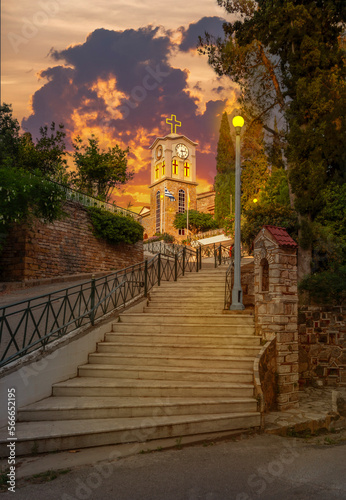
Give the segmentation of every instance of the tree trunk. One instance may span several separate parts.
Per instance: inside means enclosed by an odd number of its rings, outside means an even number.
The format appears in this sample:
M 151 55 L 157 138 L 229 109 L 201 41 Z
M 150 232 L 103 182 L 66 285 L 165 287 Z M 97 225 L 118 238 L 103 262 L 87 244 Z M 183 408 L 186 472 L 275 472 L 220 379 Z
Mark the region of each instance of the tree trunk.
M 307 249 L 302 249 L 299 245 L 298 248 L 298 269 L 297 267 L 298 282 L 301 281 L 304 276 L 312 274 L 311 273 L 312 250 L 311 247 Z

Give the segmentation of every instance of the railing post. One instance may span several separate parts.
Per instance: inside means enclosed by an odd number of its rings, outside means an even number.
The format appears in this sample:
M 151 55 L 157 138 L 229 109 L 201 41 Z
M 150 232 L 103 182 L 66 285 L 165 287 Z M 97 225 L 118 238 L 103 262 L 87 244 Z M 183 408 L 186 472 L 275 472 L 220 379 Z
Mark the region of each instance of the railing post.
M 202 269 L 202 246 L 199 247 L 200 263 L 200 269 Z
M 174 260 L 175 270 L 174 281 L 177 281 L 177 270 L 178 258 L 177 254 L 174 255 L 175 261 Z
M 215 242 L 214 244 L 214 267 L 217 268 L 217 254 L 215 248 Z
M 145 261 L 144 278 L 144 296 L 147 297 L 148 291 L 147 275 L 148 273 L 148 264 L 146 259 Z
M 93 310 L 95 306 L 95 296 L 96 288 L 95 279 L 95 275 L 92 275 L 91 284 L 91 293 L 90 297 L 91 309 L 90 319 L 92 327 L 94 325 L 95 313 L 95 311 Z
M 160 286 L 161 278 L 161 253 L 159 253 L 158 256 L 158 286 Z
M 196 272 L 200 271 L 199 270 L 199 264 L 198 259 L 199 261 L 198 256 L 198 247 L 196 250 Z
M 222 259 L 222 246 L 220 243 L 219 250 L 219 264 L 221 267 Z
M 184 245 L 183 252 L 183 277 L 185 274 L 185 264 L 186 252 L 186 248 Z

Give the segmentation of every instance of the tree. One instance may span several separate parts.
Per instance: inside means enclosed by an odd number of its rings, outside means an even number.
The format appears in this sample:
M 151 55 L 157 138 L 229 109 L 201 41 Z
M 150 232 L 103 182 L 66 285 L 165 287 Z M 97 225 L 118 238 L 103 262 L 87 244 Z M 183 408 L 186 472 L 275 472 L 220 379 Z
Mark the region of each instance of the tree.
M 69 176 L 67 172 L 67 168 L 65 138 L 66 134 L 62 123 L 57 128 L 55 122 L 52 122 L 49 129 L 47 125 L 40 127 L 40 135 L 35 144 L 32 139 L 32 135 L 28 132 L 23 135 L 21 143 L 21 156 L 20 161 L 22 167 L 29 171 L 38 170 L 46 177 L 61 183 L 67 184 L 69 180 Z
M 76 172 L 72 174 L 75 186 L 89 195 L 94 196 L 104 201 L 109 200 L 115 187 L 124 184 L 132 178 L 135 173 L 127 171 L 127 155 L 129 152 L 129 148 L 122 150 L 118 145 L 105 151 L 100 149 L 99 141 L 93 134 L 85 145 L 79 135 L 73 143 L 74 151 L 73 157 L 76 167 Z
M 345 183 L 345 171 L 346 154 L 344 149 L 346 93 L 344 56 L 342 45 L 342 36 L 345 25 L 345 9 L 342 0 L 297 1 L 292 2 L 261 0 L 218 0 L 219 5 L 224 6 L 229 13 L 237 14 L 237 21 L 224 25 L 225 39 L 214 41 L 207 35 L 201 46 L 202 50 L 208 53 L 209 61 L 218 74 L 227 74 L 242 87 L 241 103 L 255 111 L 258 119 L 264 120 L 264 127 L 274 136 L 279 134 L 270 125 L 270 112 L 281 113 L 284 119 L 285 159 L 287 165 L 291 196 L 300 218 L 300 241 L 305 238 L 304 232 L 311 233 L 311 225 L 326 202 L 321 194 L 325 185 L 336 180 Z M 299 264 L 301 273 L 310 271 L 312 251 L 312 241 L 303 252 L 300 244 Z
M 20 127 L 18 122 L 12 115 L 12 106 L 4 103 L 0 108 L 0 166 L 8 166 L 12 167 L 19 166 L 19 158 L 20 144 L 21 142 L 19 134 Z
M 231 196 L 233 201 L 232 212 L 234 212 L 235 188 L 235 151 L 231 135 L 229 122 L 227 112 L 224 112 L 222 116 L 219 133 L 219 139 L 217 147 L 216 165 L 217 173 L 214 181 L 215 199 L 215 218 L 218 224 L 221 226 L 225 217 L 230 214 L 231 208 L 230 204 Z
M 189 210 L 189 230 L 194 234 L 202 231 L 206 231 L 217 228 L 218 226 L 216 222 L 213 218 L 211 214 L 202 213 L 195 210 Z M 186 229 L 187 225 L 187 210 L 183 213 L 177 213 L 173 222 L 173 226 L 177 229 Z
M 64 126 L 60 124 L 57 129 L 53 121 L 49 129 L 47 125 L 40 127 L 40 135 L 35 144 L 29 131 L 21 135 L 19 134 L 20 128 L 18 121 L 12 117 L 12 107 L 4 103 L 0 109 L 0 164 L 23 169 L 30 172 L 38 171 L 48 178 L 60 182 L 67 183 L 68 179 L 65 146 L 64 138 L 65 138 Z
M 243 210 L 254 205 L 254 199 L 259 199 L 261 193 L 264 189 L 269 176 L 268 162 L 265 147 L 262 123 L 257 121 L 250 126 L 245 127 L 241 145 L 242 170 L 241 175 L 241 186 L 242 192 L 241 201 Z M 246 123 L 251 123 L 248 118 Z

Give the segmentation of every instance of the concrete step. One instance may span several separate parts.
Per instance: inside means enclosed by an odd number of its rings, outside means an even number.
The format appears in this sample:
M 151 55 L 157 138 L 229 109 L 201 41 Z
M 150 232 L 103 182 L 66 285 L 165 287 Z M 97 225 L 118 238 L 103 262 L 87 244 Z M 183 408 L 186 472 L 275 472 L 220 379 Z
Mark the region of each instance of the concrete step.
M 118 365 L 135 366 L 139 365 L 143 366 L 160 367 L 165 367 L 169 366 L 176 367 L 188 367 L 191 369 L 203 367 L 206 368 L 219 369 L 226 368 L 252 370 L 254 359 L 252 356 L 247 357 L 245 356 L 201 356 L 185 355 L 184 357 L 171 355 L 167 356 L 153 353 L 147 354 L 140 353 L 136 355 L 132 353 L 127 354 L 109 353 L 98 352 L 89 355 L 89 363 L 101 364 L 102 363 L 107 365 L 114 364 Z
M 228 346 L 210 345 L 204 346 L 193 344 L 183 344 L 169 345 L 153 343 L 133 343 L 122 341 L 115 342 L 106 342 L 98 343 L 98 352 L 110 352 L 129 354 L 152 354 L 152 353 L 169 356 L 173 355 L 185 357 L 186 356 L 220 356 L 251 356 L 255 357 L 258 353 L 260 349 L 260 346 Z
M 143 313 L 130 313 L 121 315 L 118 323 L 113 323 L 113 325 L 135 323 L 133 324 L 144 323 L 152 323 L 157 325 L 164 324 L 177 324 L 181 325 L 194 324 L 216 326 L 228 326 L 232 328 L 236 326 L 254 326 L 254 320 L 253 316 L 247 315 L 228 315 L 220 313 L 218 314 L 206 314 L 202 313 L 188 314 L 181 315 L 181 313 L 177 319 L 176 313 L 165 314 L 165 315 L 155 312 L 149 313 L 143 315 Z
M 144 308 L 143 312 L 146 314 L 156 312 L 160 312 L 160 314 L 165 315 L 171 313 L 173 309 L 178 314 L 190 314 L 195 312 L 197 306 L 198 310 L 200 307 L 206 313 L 214 314 L 222 312 L 224 306 L 223 301 L 219 300 L 219 301 L 213 304 L 206 304 L 203 306 L 199 304 L 191 305 L 187 304 L 183 306 L 180 305 L 174 306 L 173 303 L 171 307 L 167 304 L 164 308 L 161 303 L 154 304 L 150 304 L 150 306 Z
M 113 396 L 124 397 L 183 397 L 187 398 L 192 397 L 196 398 L 213 397 L 253 397 L 253 384 L 237 383 L 211 382 L 201 382 L 195 381 L 192 386 L 191 381 L 142 380 L 132 379 L 121 379 L 117 380 L 103 377 L 98 378 L 94 377 L 76 377 L 76 378 L 61 382 L 53 385 L 53 396 L 65 396 L 73 397 L 77 396 L 102 397 L 109 397 Z
M 50 397 L 27 406 L 18 411 L 17 422 L 32 421 L 38 420 L 45 421 L 50 420 L 54 421 L 61 420 L 95 419 L 121 418 L 140 417 L 166 416 L 179 415 L 196 415 L 241 412 L 257 412 L 257 401 L 253 398 L 205 398 L 201 399 L 191 398 L 187 399 L 181 398 L 167 398 L 163 400 L 154 398 L 124 397 L 106 397 L 102 398 L 96 397 Z
M 189 344 L 200 345 L 202 346 L 211 344 L 223 346 L 230 346 L 234 345 L 243 346 L 260 346 L 260 337 L 252 335 L 223 335 L 215 334 L 211 335 L 195 334 L 190 333 L 189 335 L 181 334 L 173 334 L 161 333 L 157 334 L 153 333 L 144 333 L 137 331 L 130 333 L 110 333 L 106 334 L 105 339 L 106 342 L 113 342 L 140 343 L 142 342 L 149 343 L 173 345 L 178 344 Z
M 220 382 L 243 383 L 252 383 L 253 379 L 253 372 L 249 370 L 223 369 L 213 369 L 197 368 L 193 369 L 189 367 L 155 367 L 142 366 L 130 367 L 122 365 L 87 364 L 78 367 L 78 376 L 83 377 L 114 378 L 118 379 L 161 380 L 167 380 L 213 382 L 222 381 Z
M 113 324 L 113 332 L 119 333 L 133 333 L 137 332 L 144 333 L 148 333 L 187 334 L 185 335 L 194 334 L 208 334 L 211 336 L 219 334 L 231 334 L 235 335 L 239 334 L 250 335 L 254 335 L 254 326 L 228 325 L 213 325 L 187 324 L 183 325 L 177 324 L 165 324 L 167 323 L 157 324 L 149 321 L 145 322 L 141 323 L 117 323 Z
M 60 450 L 67 450 L 129 442 L 136 442 L 175 436 L 179 437 L 183 436 L 213 432 L 260 427 L 260 413 L 227 413 L 225 414 L 215 414 L 153 417 L 145 420 L 141 417 L 110 419 L 63 420 L 58 422 L 45 421 L 19 423 L 16 427 L 16 456 L 31 454 L 34 448 L 36 453 L 45 453 Z M 0 456 L 8 457 L 7 428 L 0 433 Z

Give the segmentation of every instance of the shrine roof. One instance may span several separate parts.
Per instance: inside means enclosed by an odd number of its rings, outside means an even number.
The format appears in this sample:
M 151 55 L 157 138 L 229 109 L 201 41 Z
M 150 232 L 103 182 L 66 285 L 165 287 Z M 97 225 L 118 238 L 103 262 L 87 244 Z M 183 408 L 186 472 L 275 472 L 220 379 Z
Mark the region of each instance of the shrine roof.
M 296 248 L 298 247 L 298 245 L 291 237 L 288 233 L 285 228 L 269 225 L 264 225 L 263 227 L 268 230 L 268 231 L 274 238 L 279 245 L 283 247 Z

